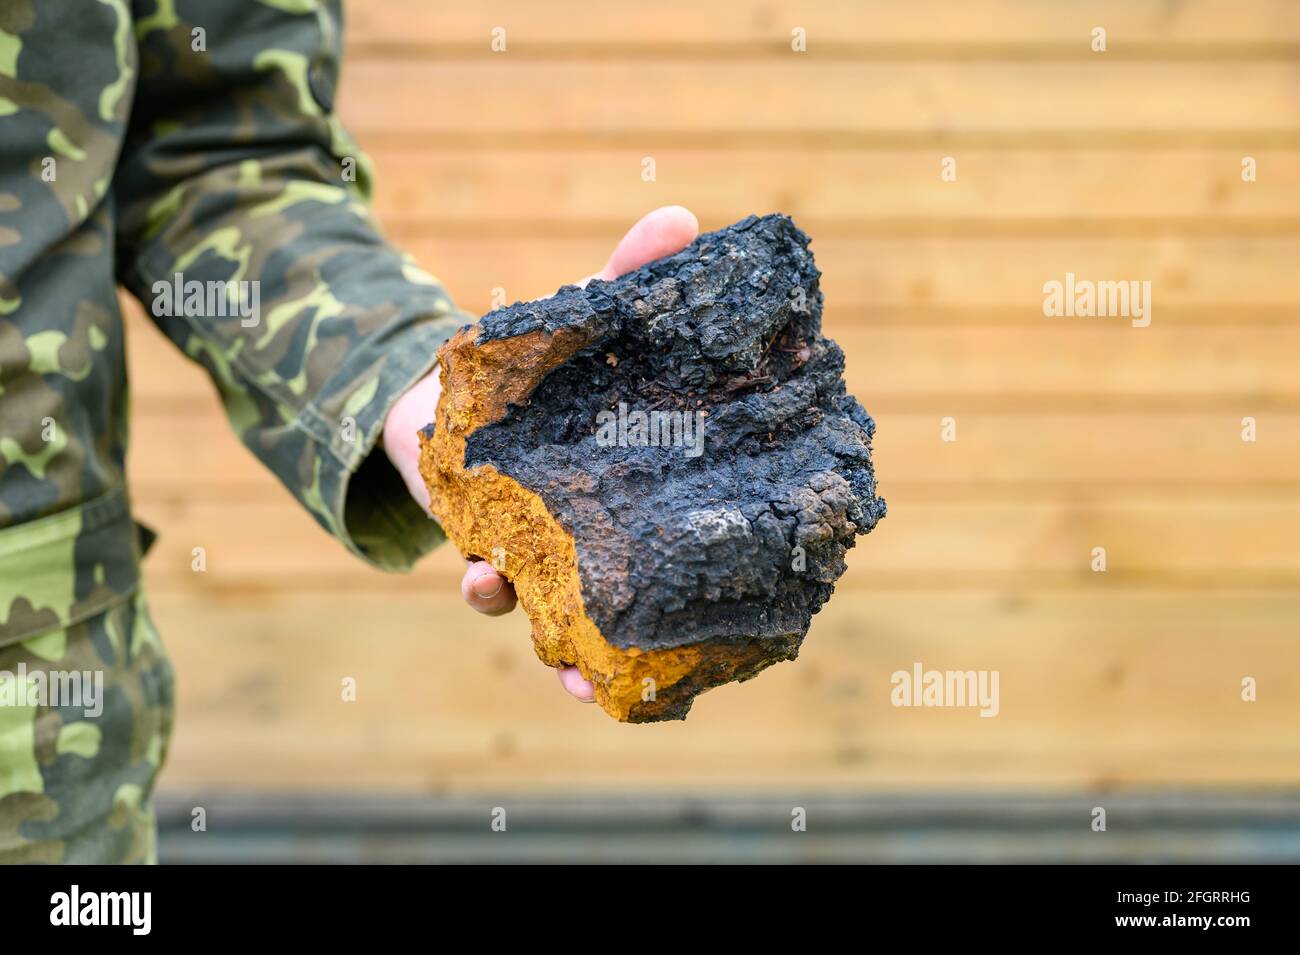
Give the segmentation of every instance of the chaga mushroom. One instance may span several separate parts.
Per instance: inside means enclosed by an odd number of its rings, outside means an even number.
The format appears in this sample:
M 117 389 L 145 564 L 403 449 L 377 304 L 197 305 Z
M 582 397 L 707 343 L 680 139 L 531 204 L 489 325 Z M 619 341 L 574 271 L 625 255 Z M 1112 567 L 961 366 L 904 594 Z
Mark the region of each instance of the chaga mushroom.
M 874 422 L 843 386 L 843 352 L 820 333 L 822 295 L 808 237 L 784 216 L 770 214 L 702 235 L 689 248 L 614 280 L 564 287 L 551 298 L 505 307 L 458 331 L 439 351 L 443 390 L 433 422 L 421 432 L 421 467 L 436 518 L 463 555 L 489 560 L 513 583 L 531 623 L 536 654 L 549 666 L 575 665 L 594 684 L 597 703 L 618 720 L 636 722 L 684 718 L 696 694 L 726 682 L 747 680 L 775 662 L 795 658 L 811 622 L 845 569 L 845 551 L 885 515 L 869 456 Z

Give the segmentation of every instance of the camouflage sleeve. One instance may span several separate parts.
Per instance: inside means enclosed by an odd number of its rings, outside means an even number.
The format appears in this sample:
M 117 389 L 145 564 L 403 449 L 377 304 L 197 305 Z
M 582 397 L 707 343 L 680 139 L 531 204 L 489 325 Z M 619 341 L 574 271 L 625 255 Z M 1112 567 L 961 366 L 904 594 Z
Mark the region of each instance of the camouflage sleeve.
M 337 0 L 155 0 L 136 2 L 139 78 L 130 128 L 112 189 L 119 209 L 118 276 L 177 346 L 211 373 L 237 434 L 324 526 L 363 559 L 384 569 L 405 569 L 442 539 L 439 529 L 416 504 L 378 446 L 386 413 L 399 396 L 433 368 L 437 347 L 469 318 L 457 312 L 440 284 L 382 239 L 368 209 L 370 166 L 332 114 L 339 71 L 341 16 Z

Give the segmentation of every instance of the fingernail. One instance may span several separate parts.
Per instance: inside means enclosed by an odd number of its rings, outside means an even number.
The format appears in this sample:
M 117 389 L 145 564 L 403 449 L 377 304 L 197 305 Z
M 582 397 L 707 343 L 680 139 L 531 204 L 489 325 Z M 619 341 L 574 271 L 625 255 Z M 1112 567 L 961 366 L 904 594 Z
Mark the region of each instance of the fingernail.
M 487 572 L 480 575 L 472 581 L 471 588 L 475 594 L 481 598 L 491 598 L 500 593 L 504 585 L 504 579 L 494 572 Z

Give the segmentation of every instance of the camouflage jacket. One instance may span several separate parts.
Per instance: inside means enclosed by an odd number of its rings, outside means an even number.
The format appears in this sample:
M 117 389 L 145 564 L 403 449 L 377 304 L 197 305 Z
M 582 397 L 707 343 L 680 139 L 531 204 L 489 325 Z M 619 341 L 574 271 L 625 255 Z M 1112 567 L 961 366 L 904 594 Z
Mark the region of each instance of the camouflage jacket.
M 126 372 L 115 285 L 128 287 L 178 348 L 209 371 L 237 434 L 324 526 L 362 557 L 384 568 L 406 568 L 438 538 L 387 463 L 365 467 L 394 398 L 431 369 L 435 350 L 461 321 L 441 287 L 382 240 L 367 211 L 369 165 L 330 112 L 339 63 L 339 9 L 313 0 L 164 0 L 104 0 L 6 0 L 0 12 L 0 530 L 0 644 L 92 613 L 135 588 L 136 561 L 121 472 L 127 434 Z M 175 293 L 235 282 L 226 301 Z
M 439 540 L 438 528 L 424 516 L 376 445 L 393 400 L 431 369 L 437 347 L 464 321 L 437 282 L 383 240 L 369 214 L 370 166 L 332 115 L 339 70 L 341 18 L 337 0 L 0 0 L 0 673 L 97 659 L 108 672 L 105 712 L 93 728 L 57 709 L 8 704 L 0 682 L 0 854 L 26 846 L 30 857 L 101 858 L 141 855 L 124 840 L 78 844 L 73 837 L 107 809 L 121 820 L 141 807 L 160 757 L 166 720 L 149 709 L 170 710 L 170 677 L 138 593 L 141 535 L 132 519 L 123 477 L 128 430 L 127 378 L 116 286 L 125 285 L 179 350 L 208 370 L 237 434 L 327 530 L 367 562 L 402 570 Z M 101 783 L 111 790 L 108 803 L 82 806 Z

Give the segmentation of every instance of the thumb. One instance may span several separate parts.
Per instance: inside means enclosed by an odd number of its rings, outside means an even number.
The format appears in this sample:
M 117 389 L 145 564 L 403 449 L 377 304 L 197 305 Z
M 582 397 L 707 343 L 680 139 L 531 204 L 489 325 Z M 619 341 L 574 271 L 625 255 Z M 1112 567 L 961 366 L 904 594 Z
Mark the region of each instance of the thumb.
M 665 206 L 646 214 L 629 230 L 615 248 L 604 268 L 579 284 L 584 285 L 592 279 L 611 280 L 653 261 L 680 251 L 692 242 L 699 234 L 699 224 L 694 214 L 682 206 Z

